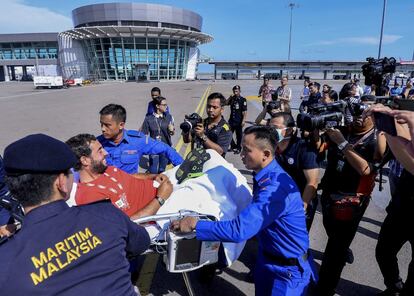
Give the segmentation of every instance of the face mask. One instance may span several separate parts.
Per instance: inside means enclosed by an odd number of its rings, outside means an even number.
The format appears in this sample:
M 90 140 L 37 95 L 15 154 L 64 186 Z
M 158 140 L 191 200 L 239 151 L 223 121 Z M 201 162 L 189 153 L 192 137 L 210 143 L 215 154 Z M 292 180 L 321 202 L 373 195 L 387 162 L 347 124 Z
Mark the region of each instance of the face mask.
M 276 131 L 278 136 L 278 141 L 279 143 L 285 139 L 289 139 L 290 137 L 291 136 L 285 137 L 282 135 L 282 131 L 289 129 L 287 128 L 277 129 L 276 127 Z

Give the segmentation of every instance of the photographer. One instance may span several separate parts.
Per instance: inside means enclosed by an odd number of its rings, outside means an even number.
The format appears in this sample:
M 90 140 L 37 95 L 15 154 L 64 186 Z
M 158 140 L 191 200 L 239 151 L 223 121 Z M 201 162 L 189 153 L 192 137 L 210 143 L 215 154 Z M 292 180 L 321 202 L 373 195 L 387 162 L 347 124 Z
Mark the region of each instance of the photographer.
M 299 112 L 303 113 L 309 111 L 307 111 L 309 106 L 316 104 L 320 101 L 321 97 L 320 88 L 320 84 L 317 82 L 311 82 L 308 87 L 309 87 L 309 96 L 308 100 L 305 101 L 305 100 L 302 101 L 299 107 Z
M 323 141 L 328 148 L 327 167 L 321 182 L 323 192 L 321 197 L 323 216 L 323 223 L 328 236 L 328 240 L 320 270 L 319 289 L 319 295 L 334 295 L 336 286 L 339 280 L 343 268 L 346 262 L 352 263 L 349 247 L 355 235 L 360 221 L 370 201 L 370 196 L 374 186 L 375 171 L 373 167 L 374 158 L 377 148 L 377 141 L 373 122 L 370 117 L 363 119 L 362 112 L 354 112 L 353 120 L 349 126 L 326 130 L 325 134 L 327 139 Z M 359 106 L 358 111 L 365 107 Z
M 414 235 L 411 229 L 406 226 L 413 225 L 414 197 L 412 186 L 414 179 L 413 172 L 406 169 L 401 169 L 400 161 L 405 168 L 409 167 L 412 168 L 413 159 L 412 152 L 412 143 L 414 128 L 414 112 L 397 110 L 392 110 L 381 105 L 376 105 L 368 110 L 366 114 L 378 119 L 378 113 L 382 113 L 394 117 L 396 121 L 395 128 L 396 133 L 392 132 L 382 124 L 381 119 L 375 124 L 379 124 L 378 128 L 388 130 L 384 133 L 388 144 L 397 160 L 390 162 L 389 166 L 391 170 L 390 177 L 391 200 L 386 209 L 387 215 L 381 227 L 376 248 L 376 258 L 382 274 L 384 278 L 384 283 L 387 289 L 380 295 L 414 295 L 414 263 L 412 259 L 410 264 L 407 277 L 404 284 L 400 276 L 397 254 L 405 243 L 408 241 L 413 249 L 414 245 Z M 408 124 L 408 129 L 401 124 Z
M 225 105 L 230 105 L 231 111 L 229 121 L 229 123 L 232 133 L 236 132 L 236 141 L 235 143 L 232 135 L 231 148 L 235 154 L 239 154 L 241 150 L 242 130 L 245 124 L 246 119 L 247 115 L 247 101 L 244 97 L 240 96 L 240 87 L 241 86 L 237 85 L 233 87 L 233 95 L 228 98 Z
M 209 95 L 207 99 L 206 113 L 208 117 L 201 123 L 197 123 L 195 127 L 186 132 L 183 129 L 182 134 L 184 143 L 191 143 L 192 149 L 200 147 L 207 149 L 214 149 L 224 158 L 230 144 L 232 137 L 232 133 L 228 124 L 222 116 L 226 100 L 222 94 L 217 92 Z
M 256 125 L 268 125 L 270 119 L 265 119 L 266 115 L 270 115 L 271 118 L 276 114 L 280 112 L 292 113 L 288 104 L 282 104 L 281 101 L 269 101 L 271 102 L 265 104 L 262 111 L 260 112 L 255 120 Z
M 4 208 L 0 206 L 0 238 L 4 236 L 9 236 L 13 234 L 15 232 L 16 228 L 14 224 L 10 222 L 12 222 L 11 217 L 9 211 Z M 3 166 L 3 161 L 0 155 L 0 198 L 5 198 L 6 200 L 9 195 L 9 192 L 4 180 L 5 176 L 5 174 Z
M 317 161 L 317 152 L 315 148 L 304 140 L 298 137 L 295 122 L 293 116 L 289 113 L 280 112 L 276 114 L 269 121 L 269 126 L 273 127 L 277 130 L 278 141 L 276 148 L 276 160 L 286 172 L 290 175 L 297 185 L 301 194 L 303 200 L 306 213 L 306 223 L 309 232 L 315 213 L 317 204 L 316 193 L 319 181 L 319 167 Z
M 355 84 L 351 83 L 346 83 L 342 88 L 339 94 L 339 100 L 342 100 L 346 102 L 347 106 L 344 113 L 345 116 L 344 121 L 345 125 L 350 125 L 353 121 L 353 119 L 351 107 L 352 104 L 357 104 L 361 101 L 360 100 L 357 96 L 357 88 Z

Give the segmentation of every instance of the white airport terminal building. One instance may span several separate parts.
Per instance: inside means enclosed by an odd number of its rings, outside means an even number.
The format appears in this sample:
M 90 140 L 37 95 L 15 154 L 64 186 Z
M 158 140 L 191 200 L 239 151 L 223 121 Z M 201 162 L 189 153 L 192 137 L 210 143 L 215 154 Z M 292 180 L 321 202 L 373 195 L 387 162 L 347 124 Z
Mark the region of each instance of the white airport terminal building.
M 202 17 L 198 14 L 189 10 L 163 5 L 139 3 L 107 3 L 83 6 L 72 10 L 72 16 L 74 28 L 63 32 L 55 33 L 0 34 L 0 81 L 27 79 L 32 75 L 61 75 L 65 78 L 78 78 L 108 80 L 175 80 L 194 79 L 196 75 L 197 61 L 199 57 L 198 45 L 210 42 L 214 39 L 209 35 L 202 32 Z

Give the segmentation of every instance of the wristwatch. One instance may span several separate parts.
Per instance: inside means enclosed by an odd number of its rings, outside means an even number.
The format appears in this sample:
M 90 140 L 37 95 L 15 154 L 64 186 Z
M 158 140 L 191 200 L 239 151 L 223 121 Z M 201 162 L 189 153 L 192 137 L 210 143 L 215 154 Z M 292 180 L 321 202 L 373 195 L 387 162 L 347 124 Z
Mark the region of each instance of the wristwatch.
M 208 138 L 206 135 L 203 135 L 201 138 L 202 141 L 205 142 L 209 139 Z
M 344 141 L 341 143 L 337 145 L 338 149 L 341 151 L 343 151 L 345 148 L 349 143 L 349 142 L 345 140 L 346 141 Z
M 165 204 L 165 200 L 162 198 L 158 196 L 156 196 L 156 198 L 158 202 L 160 205 L 161 206 L 163 206 Z

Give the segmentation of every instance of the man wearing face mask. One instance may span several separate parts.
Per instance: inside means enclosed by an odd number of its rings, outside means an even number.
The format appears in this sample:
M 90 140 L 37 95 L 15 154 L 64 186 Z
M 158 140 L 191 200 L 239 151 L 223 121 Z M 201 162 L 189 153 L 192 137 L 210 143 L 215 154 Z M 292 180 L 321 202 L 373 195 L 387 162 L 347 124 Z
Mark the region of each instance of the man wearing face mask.
M 317 161 L 317 152 L 313 145 L 298 137 L 294 119 L 290 113 L 281 112 L 277 114 L 269 120 L 269 126 L 276 128 L 278 139 L 278 143 L 276 149 L 276 159 L 281 166 L 292 178 L 296 183 L 300 191 L 304 203 L 304 207 L 306 211 L 306 221 L 308 232 L 311 226 L 317 205 L 316 193 L 319 180 L 319 167 Z

